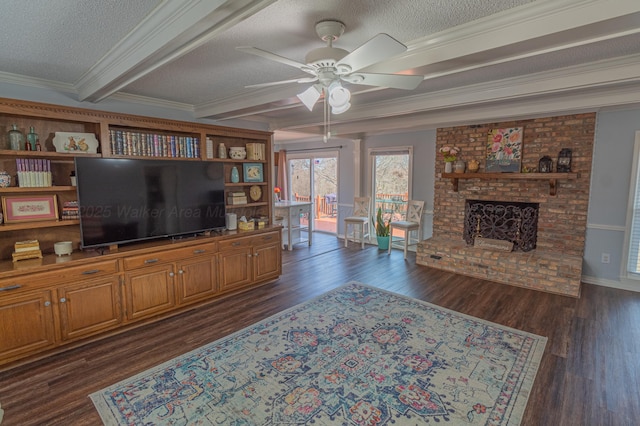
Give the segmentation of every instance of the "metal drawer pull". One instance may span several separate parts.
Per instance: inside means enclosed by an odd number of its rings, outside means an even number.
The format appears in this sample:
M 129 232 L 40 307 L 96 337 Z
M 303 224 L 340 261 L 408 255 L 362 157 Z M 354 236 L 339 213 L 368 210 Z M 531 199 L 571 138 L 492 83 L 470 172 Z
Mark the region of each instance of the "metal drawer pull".
M 151 258 L 153 259 L 148 259 L 144 261 L 145 264 L 149 264 L 158 262 L 160 260 L 156 258 Z
M 17 284 L 13 285 L 8 285 L 10 286 L 0 288 L 0 291 L 8 291 L 17 289 L 21 288 L 21 285 Z
M 230 245 L 235 246 L 237 246 L 241 244 L 241 242 L 234 242 Z
M 172 277 L 176 276 L 175 275 L 175 273 L 173 272 L 169 272 L 169 276 Z
M 97 273 L 101 271 L 102 270 L 97 269 L 93 269 L 91 270 L 83 271 L 82 274 L 85 275 L 89 275 Z
M 62 303 L 64 303 L 68 300 L 67 299 L 63 297 L 63 298 L 60 299 L 61 304 Z
M 47 307 L 51 306 L 51 302 L 49 301 L 45 301 L 44 306 Z
M 265 240 L 270 240 L 274 237 L 272 236 L 266 236 L 262 238 Z
M 207 251 L 204 249 L 195 249 L 197 250 L 193 250 L 194 255 L 195 254 L 199 254 L 204 253 Z

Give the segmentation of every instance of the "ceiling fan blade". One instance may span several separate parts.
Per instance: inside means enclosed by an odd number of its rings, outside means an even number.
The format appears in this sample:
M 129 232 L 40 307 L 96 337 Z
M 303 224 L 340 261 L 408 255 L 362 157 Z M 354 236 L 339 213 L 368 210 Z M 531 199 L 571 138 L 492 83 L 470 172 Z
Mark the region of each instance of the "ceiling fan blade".
M 267 51 L 258 48 L 246 46 L 236 47 L 236 49 L 240 51 L 258 56 L 300 69 L 306 72 L 309 68 L 307 65 Z
M 404 52 L 406 51 L 407 47 L 387 34 L 380 33 L 357 48 L 338 62 L 337 67 L 340 71 L 340 65 L 346 65 L 350 68 L 349 72 L 353 72 Z
M 302 78 L 287 80 L 272 82 L 262 83 L 250 85 L 245 86 L 245 88 L 257 88 L 273 86 L 285 84 L 296 83 L 313 83 L 319 79 L 316 77 L 306 77 Z
M 350 83 L 354 84 L 385 87 L 390 88 L 409 90 L 415 89 L 423 80 L 425 76 L 419 75 L 384 74 L 368 73 L 356 73 L 340 77 L 341 79 Z

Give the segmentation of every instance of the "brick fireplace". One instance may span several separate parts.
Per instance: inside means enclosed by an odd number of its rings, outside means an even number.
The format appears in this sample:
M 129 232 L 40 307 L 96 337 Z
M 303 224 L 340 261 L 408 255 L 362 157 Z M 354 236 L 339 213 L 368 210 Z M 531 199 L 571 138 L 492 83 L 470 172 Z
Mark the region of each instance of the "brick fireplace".
M 458 191 L 454 192 L 454 181 L 440 176 L 444 171 L 444 161 L 438 155 L 435 167 L 434 215 L 432 237 L 419 243 L 417 251 L 417 263 L 466 275 L 508 284 L 576 297 L 580 295 L 580 281 L 586 229 L 596 113 L 589 113 L 469 126 L 442 128 L 437 131 L 436 150 L 445 145 L 460 147 L 463 161 L 476 160 L 481 164 L 479 177 L 486 163 L 487 134 L 495 128 L 523 127 L 522 167 L 537 168 L 539 160 L 544 156 L 552 157 L 555 172 L 558 154 L 564 147 L 572 150 L 571 171 L 578 174 L 574 179 L 557 179 L 554 196 L 551 190 L 552 184 L 549 179 L 509 179 L 509 173 L 504 173 L 504 177 L 461 179 L 457 182 Z M 528 250 L 515 250 L 511 252 L 475 247 L 465 240 L 465 211 L 467 200 L 488 201 L 500 200 L 505 203 L 520 203 L 537 206 L 537 225 L 535 248 Z

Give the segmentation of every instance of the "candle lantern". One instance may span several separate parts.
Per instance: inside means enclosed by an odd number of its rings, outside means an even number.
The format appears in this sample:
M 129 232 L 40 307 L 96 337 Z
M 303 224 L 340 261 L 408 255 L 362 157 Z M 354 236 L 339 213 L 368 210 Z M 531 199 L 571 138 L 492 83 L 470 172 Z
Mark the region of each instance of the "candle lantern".
M 548 156 L 543 156 L 539 161 L 539 166 L 538 168 L 539 172 L 544 173 L 548 173 L 552 172 L 553 160 Z
M 557 172 L 571 172 L 571 165 L 572 151 L 567 148 L 563 148 L 559 153 L 557 163 Z

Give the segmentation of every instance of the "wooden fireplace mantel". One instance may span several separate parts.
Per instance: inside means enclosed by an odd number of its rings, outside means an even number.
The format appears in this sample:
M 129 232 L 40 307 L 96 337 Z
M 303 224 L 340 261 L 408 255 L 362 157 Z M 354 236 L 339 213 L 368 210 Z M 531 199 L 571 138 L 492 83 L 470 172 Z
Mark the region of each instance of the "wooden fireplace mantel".
M 453 186 L 453 191 L 458 193 L 458 183 L 460 179 L 498 180 L 548 180 L 550 188 L 549 192 L 551 196 L 555 196 L 557 192 L 557 180 L 570 180 L 578 178 L 578 173 L 442 173 L 440 177 L 451 179 Z

